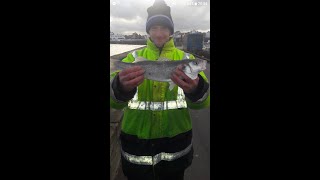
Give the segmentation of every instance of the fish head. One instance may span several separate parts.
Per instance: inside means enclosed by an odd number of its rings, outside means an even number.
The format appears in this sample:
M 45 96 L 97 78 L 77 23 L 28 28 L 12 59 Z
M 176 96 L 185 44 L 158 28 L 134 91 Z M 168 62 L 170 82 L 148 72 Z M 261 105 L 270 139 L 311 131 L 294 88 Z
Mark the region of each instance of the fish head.
M 206 65 L 207 61 L 199 59 L 195 59 L 197 60 L 193 60 L 189 62 L 189 63 L 184 66 L 183 70 L 186 75 L 192 79 L 196 79 L 199 73 L 204 70 L 206 69 Z
M 205 60 L 197 59 L 195 60 L 194 60 L 190 62 L 189 61 L 189 65 L 190 67 L 192 72 L 194 72 L 198 73 L 206 69 L 206 65 L 207 61 Z

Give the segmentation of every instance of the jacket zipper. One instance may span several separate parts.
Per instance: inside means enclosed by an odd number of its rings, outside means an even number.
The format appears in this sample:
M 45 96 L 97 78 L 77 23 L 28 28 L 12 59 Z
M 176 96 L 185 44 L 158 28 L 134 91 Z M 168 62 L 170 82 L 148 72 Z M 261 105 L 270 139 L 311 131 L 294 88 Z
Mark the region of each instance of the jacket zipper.
M 159 58 L 160 58 L 162 50 L 162 48 L 159 48 L 160 52 L 159 50 Z
M 155 166 L 154 163 L 154 156 L 152 156 L 152 164 L 153 172 L 154 180 L 157 180 L 154 167 Z M 158 60 L 160 58 L 162 50 L 162 48 L 159 48 L 159 55 Z M 153 150 L 152 149 L 152 151 L 153 151 Z

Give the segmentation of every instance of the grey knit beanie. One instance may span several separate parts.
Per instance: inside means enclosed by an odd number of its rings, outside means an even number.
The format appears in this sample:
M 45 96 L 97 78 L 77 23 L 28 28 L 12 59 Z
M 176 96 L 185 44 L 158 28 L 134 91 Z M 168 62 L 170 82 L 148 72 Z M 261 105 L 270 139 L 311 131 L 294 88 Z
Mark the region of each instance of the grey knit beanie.
M 171 15 L 170 10 L 171 10 L 169 6 L 167 6 L 165 2 L 162 0 L 155 0 L 154 4 L 147 9 L 148 14 L 148 18 L 146 24 L 146 32 L 149 33 L 149 31 L 152 26 L 157 24 L 162 25 L 168 27 L 172 35 L 174 31 L 174 26 Z

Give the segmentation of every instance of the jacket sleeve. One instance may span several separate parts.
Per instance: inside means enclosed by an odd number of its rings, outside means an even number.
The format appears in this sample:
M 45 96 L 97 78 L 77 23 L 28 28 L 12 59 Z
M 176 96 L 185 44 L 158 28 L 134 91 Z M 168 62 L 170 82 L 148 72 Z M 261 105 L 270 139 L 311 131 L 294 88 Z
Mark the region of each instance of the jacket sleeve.
M 121 97 L 119 89 L 117 89 L 117 78 L 118 74 L 120 71 L 118 70 L 110 73 L 110 104 L 111 108 L 118 109 L 122 109 L 128 106 L 128 101 L 131 99 L 127 97 L 129 96 L 123 96 Z M 126 62 L 130 63 L 134 61 L 134 58 L 132 54 L 131 53 L 127 55 L 128 56 L 121 61 Z M 134 91 L 133 96 L 135 92 L 136 91 Z
M 210 87 L 209 82 L 204 72 L 203 71 L 199 73 L 199 84 L 195 93 L 187 94 L 185 94 L 186 98 L 186 103 L 187 101 L 188 108 L 193 109 L 200 109 L 205 108 L 210 106 Z M 190 55 L 190 59 L 194 59 L 196 58 L 192 55 Z

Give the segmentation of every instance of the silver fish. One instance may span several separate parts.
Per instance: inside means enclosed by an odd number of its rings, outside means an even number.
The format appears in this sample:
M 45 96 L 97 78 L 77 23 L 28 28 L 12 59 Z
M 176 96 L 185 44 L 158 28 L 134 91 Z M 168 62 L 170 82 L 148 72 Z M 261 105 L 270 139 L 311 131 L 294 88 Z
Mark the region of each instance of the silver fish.
M 145 59 L 141 57 L 137 57 L 133 63 L 127 63 L 120 61 L 115 62 L 116 69 L 122 70 L 123 69 L 135 66 L 139 66 L 143 69 L 145 70 L 144 76 L 146 79 L 163 82 L 169 82 L 170 85 L 169 88 L 171 90 L 173 89 L 175 84 L 172 81 L 170 77 L 172 73 L 178 66 L 182 66 L 183 67 L 183 71 L 186 75 L 192 79 L 196 79 L 199 73 L 204 70 L 206 69 L 206 65 L 207 61 L 205 60 L 197 59 L 193 60 L 187 59 L 175 61 L 167 60 L 169 59 L 162 58 L 157 61 L 153 61 Z

